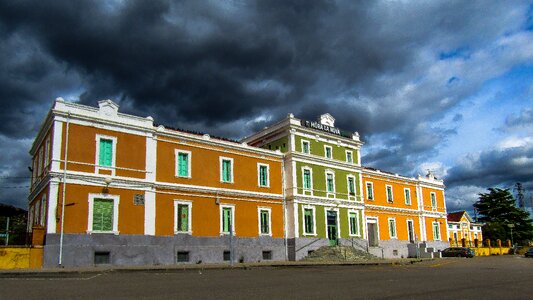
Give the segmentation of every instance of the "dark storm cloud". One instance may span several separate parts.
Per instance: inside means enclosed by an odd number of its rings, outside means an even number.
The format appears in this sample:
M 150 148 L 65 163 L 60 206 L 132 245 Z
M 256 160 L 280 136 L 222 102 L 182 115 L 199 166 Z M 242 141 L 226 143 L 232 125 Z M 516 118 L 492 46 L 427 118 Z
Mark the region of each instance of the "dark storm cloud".
M 33 138 L 53 99 L 60 96 L 94 106 L 98 100 L 110 98 L 121 104 L 121 111 L 143 116 L 150 115 L 159 123 L 237 139 L 293 113 L 299 118 L 312 119 L 327 111 L 337 119 L 337 126 L 347 130 L 359 131 L 365 141 L 379 140 L 390 148 L 366 155 L 365 162 L 409 175 L 419 162 L 435 154 L 435 145 L 453 133 L 453 129 L 432 125 L 464 98 L 475 92 L 482 80 L 465 85 L 462 74 L 447 74 L 424 80 L 426 71 L 441 57 L 467 48 L 471 54 L 518 26 L 514 4 L 496 2 L 491 4 L 469 1 L 448 1 L 411 4 L 391 1 L 197 1 L 0 1 L 0 33 L 3 41 L 0 47 L 0 118 L 0 135 L 10 139 L 21 154 L 29 148 L 26 138 Z M 28 163 L 18 156 L 13 167 L 22 168 Z M 461 79 L 448 84 L 453 75 Z M 417 88 L 407 88 L 412 81 Z
M 523 182 L 525 189 L 533 189 L 533 146 L 531 143 L 523 146 L 503 149 L 496 149 L 482 152 L 478 155 L 470 155 L 466 157 L 458 164 L 449 170 L 447 178 L 447 185 L 451 186 L 460 185 L 485 187 L 500 186 L 509 187 L 518 182 Z

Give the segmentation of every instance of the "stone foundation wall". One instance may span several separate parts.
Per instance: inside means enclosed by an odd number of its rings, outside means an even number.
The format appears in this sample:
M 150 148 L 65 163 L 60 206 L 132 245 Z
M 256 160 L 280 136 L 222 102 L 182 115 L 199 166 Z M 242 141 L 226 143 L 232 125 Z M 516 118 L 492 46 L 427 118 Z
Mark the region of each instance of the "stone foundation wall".
M 81 234 L 65 234 L 64 239 L 62 265 L 67 267 L 86 266 L 93 266 L 95 262 L 95 253 L 109 253 L 109 264 L 114 265 L 170 265 L 178 263 L 177 252 L 188 252 L 188 263 L 219 263 L 224 262 L 224 251 L 230 251 L 229 236 L 213 237 L 196 237 L 188 235 L 181 235 L 160 237 L 139 235 L 122 235 L 100 234 L 85 235 Z M 233 237 L 234 262 L 256 262 L 263 261 L 263 251 L 270 251 L 272 261 L 286 261 L 285 247 L 283 239 L 267 237 L 251 238 L 243 238 Z M 48 234 L 46 238 L 43 262 L 44 267 L 58 267 L 59 249 L 59 234 Z

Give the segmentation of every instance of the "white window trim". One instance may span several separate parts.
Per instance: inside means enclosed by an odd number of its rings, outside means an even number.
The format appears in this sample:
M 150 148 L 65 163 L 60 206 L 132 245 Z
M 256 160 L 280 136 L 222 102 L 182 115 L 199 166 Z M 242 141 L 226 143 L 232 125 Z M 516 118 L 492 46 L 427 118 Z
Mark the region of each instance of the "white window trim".
M 432 222 L 432 228 L 433 240 L 436 241 L 441 241 L 442 237 L 441 239 L 442 234 L 440 228 L 440 224 L 441 223 L 433 221 L 435 222 Z M 435 227 L 435 223 L 437 226 L 439 238 L 437 238 L 435 237 L 435 233 L 434 229 Z
M 354 162 L 354 160 L 353 151 L 349 150 L 344 151 L 346 152 L 346 162 L 349 163 L 353 164 Z M 351 156 L 351 161 L 348 160 L 348 154 L 352 155 Z
M 388 221 L 389 235 L 390 239 L 398 239 L 398 235 L 397 228 L 396 219 L 394 218 L 388 218 L 387 223 Z M 393 221 L 394 225 L 394 236 L 393 236 L 391 231 L 392 227 L 391 226 L 391 221 Z
M 192 156 L 192 152 L 190 151 L 178 149 L 175 149 L 175 177 L 184 178 L 192 178 L 192 171 L 191 166 Z M 182 153 L 189 155 L 188 156 L 188 175 L 186 176 L 180 176 L 179 173 L 179 154 Z
M 176 200 L 174 200 L 174 234 L 187 234 L 192 235 L 192 201 Z M 188 230 L 186 231 L 178 231 L 178 213 L 177 209 L 179 204 L 186 205 L 188 205 Z
M 430 196 L 431 208 L 433 209 L 437 209 L 438 205 L 437 204 L 437 200 L 436 193 L 434 192 L 430 192 Z M 435 203 L 433 203 L 433 198 L 435 199 Z
M 410 221 L 413 225 L 413 231 L 414 239 L 416 242 L 417 238 L 415 227 L 415 223 L 413 219 L 406 219 L 406 226 L 407 240 L 409 243 L 409 223 Z
M 327 159 L 333 159 L 333 147 L 328 145 L 324 145 L 324 157 Z M 325 149 L 329 148 L 330 149 L 331 157 L 327 157 L 327 150 Z
M 313 169 L 307 166 L 303 166 L 302 168 L 301 166 L 302 178 L 302 193 L 305 193 L 306 191 L 310 191 L 312 196 L 313 192 Z M 310 172 L 310 189 L 306 189 L 305 186 L 305 181 L 304 170 L 309 170 Z
M 116 137 L 97 134 L 96 137 L 96 149 L 95 166 L 96 166 L 95 170 L 97 174 L 98 174 L 100 170 L 109 170 L 111 171 L 111 175 L 114 176 L 115 175 L 116 163 L 116 155 L 117 155 L 116 151 L 118 139 Z M 100 166 L 99 164 L 100 150 L 100 140 L 103 139 L 112 140 L 112 161 L 111 166 Z
M 373 185 L 373 182 L 371 182 L 367 181 L 365 185 L 365 189 L 366 199 L 371 201 L 375 201 L 375 193 Z M 368 187 L 369 185 L 372 191 L 372 198 L 369 198 Z
M 119 195 L 99 194 L 89 194 L 88 205 L 88 221 L 87 232 L 88 234 L 97 233 L 111 233 L 117 235 L 119 234 L 118 227 L 119 209 L 120 197 Z M 92 227 L 93 223 L 94 199 L 102 199 L 113 200 L 113 231 L 94 231 Z
M 303 140 L 302 138 L 301 143 L 301 152 L 304 154 L 311 154 L 311 145 L 310 141 L 306 140 Z M 309 152 L 308 153 L 304 152 L 304 143 L 307 143 L 308 144 L 308 148 Z
M 405 204 L 408 205 L 412 205 L 412 197 L 410 188 L 404 188 L 404 196 Z M 408 191 L 409 195 L 409 202 L 406 196 L 406 191 Z
M 385 196 L 387 197 L 385 197 L 387 201 L 387 203 L 394 203 L 394 191 L 392 185 L 386 185 L 386 189 L 385 190 L 386 194 Z M 391 190 L 391 198 L 389 201 L 388 194 L 388 188 L 392 189 Z
M 356 182 L 355 176 L 351 174 L 347 175 L 346 178 L 347 189 L 348 199 L 350 200 L 356 200 L 357 195 Z M 352 178 L 353 180 L 354 195 L 350 195 L 349 182 L 349 178 Z
M 327 170 L 325 170 L 325 174 L 326 192 L 326 197 L 328 197 L 332 195 L 335 199 L 336 193 L 335 175 L 335 172 L 329 169 Z M 331 174 L 332 176 L 333 189 L 330 193 L 330 191 L 328 191 L 328 184 L 327 180 L 328 174 Z
M 302 225 L 303 229 L 302 231 L 304 236 L 317 236 L 316 225 L 316 210 L 315 206 L 302 206 Z M 306 233 L 305 228 L 305 211 L 306 209 L 310 209 L 312 210 L 313 218 L 313 232 L 311 233 Z
M 258 187 L 267 188 L 271 187 L 270 186 L 270 173 L 269 164 L 259 163 L 257 163 L 257 175 Z M 261 185 L 260 169 L 262 165 L 263 166 L 266 167 L 267 175 L 267 179 L 266 186 Z
M 230 235 L 230 233 L 228 232 L 224 232 L 223 229 L 223 209 L 226 208 L 231 208 L 232 232 L 234 237 L 236 234 L 236 229 L 235 231 L 236 226 L 235 217 L 235 205 L 233 204 L 220 204 L 219 212 L 220 230 L 220 235 Z
M 360 216 L 360 212 L 359 210 L 355 210 L 352 209 L 348 210 L 348 225 L 349 229 L 348 232 L 349 236 L 361 237 L 361 233 Z M 356 222 L 357 226 L 357 231 L 356 233 L 352 233 L 351 230 L 350 217 L 350 213 L 355 213 Z
M 220 182 L 225 183 L 234 183 L 234 171 L 235 173 L 234 166 L 234 162 L 233 158 L 225 157 L 220 156 L 219 159 L 220 181 Z M 230 175 L 230 181 L 224 181 L 223 178 L 223 161 L 226 160 L 230 161 L 230 166 L 231 170 Z
M 269 207 L 258 207 L 258 232 L 259 236 L 272 236 L 271 217 L 271 208 Z M 269 232 L 267 233 L 262 233 L 261 230 L 261 211 L 268 211 L 268 226 Z

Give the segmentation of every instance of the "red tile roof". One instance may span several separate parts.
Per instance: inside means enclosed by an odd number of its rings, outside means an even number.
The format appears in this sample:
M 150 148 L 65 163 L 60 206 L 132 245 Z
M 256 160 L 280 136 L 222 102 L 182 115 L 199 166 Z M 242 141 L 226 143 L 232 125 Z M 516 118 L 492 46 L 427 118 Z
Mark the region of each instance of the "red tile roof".
M 467 211 L 460 211 L 458 212 L 448 213 L 447 216 L 447 220 L 450 222 L 460 222 L 461 219 L 466 212 Z

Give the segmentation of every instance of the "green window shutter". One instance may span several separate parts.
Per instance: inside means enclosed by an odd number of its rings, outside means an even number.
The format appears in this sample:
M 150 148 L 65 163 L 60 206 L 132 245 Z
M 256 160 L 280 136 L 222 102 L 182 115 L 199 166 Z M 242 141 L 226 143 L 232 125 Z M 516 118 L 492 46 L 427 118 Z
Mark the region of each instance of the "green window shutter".
M 333 192 L 333 175 L 331 174 L 327 174 L 327 192 Z
M 311 178 L 310 171 L 306 169 L 305 171 L 304 169 L 304 189 L 311 189 Z
M 313 217 L 312 210 L 310 209 L 305 209 L 304 212 L 305 230 L 306 233 L 313 233 Z
M 263 209 L 260 213 L 261 219 L 261 233 L 264 234 L 268 234 L 269 232 L 268 212 L 269 211 L 264 210 Z
M 113 214 L 114 204 L 113 200 L 101 199 L 95 199 L 93 205 L 93 231 L 113 231 Z
M 188 232 L 189 212 L 188 205 L 184 204 L 179 204 L 178 207 L 178 231 L 184 232 Z
M 225 232 L 229 233 L 230 231 L 230 226 L 232 226 L 231 213 L 231 208 L 223 208 L 223 232 Z M 233 229 L 232 231 L 234 231 Z
M 99 165 L 104 166 L 112 166 L 112 149 L 113 141 L 108 139 L 100 139 L 100 146 L 99 161 Z
M 350 194 L 354 194 L 355 193 L 354 188 L 354 182 L 353 178 L 349 177 L 351 178 L 348 178 L 348 189 Z
M 188 160 L 189 158 L 187 153 L 179 153 L 178 158 L 178 175 L 181 176 L 185 177 L 189 176 L 188 164 Z
M 350 228 L 350 234 L 354 235 L 355 234 L 357 233 L 357 222 L 356 215 L 355 213 L 351 213 L 349 214 Z
M 267 168 L 266 166 L 260 166 L 260 185 L 263 186 L 267 186 L 268 179 Z
M 231 166 L 231 161 L 229 160 L 223 160 L 222 166 L 223 180 L 225 182 L 231 182 L 231 171 L 232 173 Z

